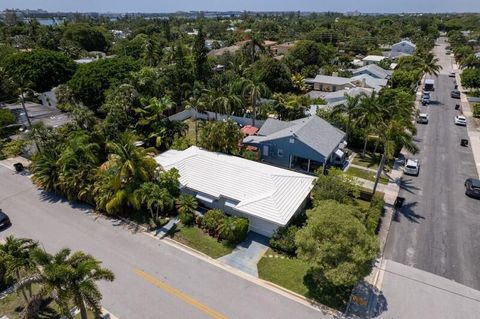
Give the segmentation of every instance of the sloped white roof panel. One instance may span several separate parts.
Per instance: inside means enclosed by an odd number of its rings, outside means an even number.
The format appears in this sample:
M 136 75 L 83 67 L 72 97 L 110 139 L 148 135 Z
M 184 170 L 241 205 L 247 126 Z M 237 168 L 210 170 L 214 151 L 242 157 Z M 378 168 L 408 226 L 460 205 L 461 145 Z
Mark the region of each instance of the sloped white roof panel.
M 224 197 L 238 203 L 234 208 L 239 211 L 273 222 L 279 225 L 286 225 L 308 195 L 313 187 L 314 177 L 249 160 L 219 153 L 209 152 L 194 146 L 184 151 L 170 150 L 159 155 L 154 159 L 167 170 L 174 167 L 179 170 L 181 186 L 192 189 L 216 198 Z

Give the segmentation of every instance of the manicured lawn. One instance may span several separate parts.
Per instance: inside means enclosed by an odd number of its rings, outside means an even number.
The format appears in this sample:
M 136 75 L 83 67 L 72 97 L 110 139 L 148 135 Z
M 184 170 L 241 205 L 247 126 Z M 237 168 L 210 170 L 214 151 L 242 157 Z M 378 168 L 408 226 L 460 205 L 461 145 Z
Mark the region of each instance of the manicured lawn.
M 194 145 L 196 144 L 195 121 L 191 119 L 189 119 L 184 122 L 188 125 L 188 130 L 186 134 L 186 138 L 189 140 L 190 144 Z M 199 137 L 201 133 L 201 129 L 202 125 L 201 120 L 198 120 L 198 135 Z
M 271 258 L 267 256 L 272 255 L 282 256 L 270 249 L 269 249 L 257 265 L 259 276 L 260 278 L 271 282 L 305 296 L 307 295 L 308 289 L 304 283 L 304 278 L 307 272 L 311 267 L 307 262 L 294 258 L 289 258 L 283 255 L 283 259 L 279 257 L 277 258 Z
M 231 253 L 234 247 L 225 244 L 212 237 L 207 234 L 202 230 L 196 226 L 186 227 L 180 224 L 179 223 L 173 235 L 173 239 L 206 254 L 207 255 L 215 259 L 228 254 Z
M 349 167 L 348 172 L 349 173 L 354 176 L 360 178 L 374 182 L 375 180 L 375 173 L 367 170 L 362 169 L 355 167 Z M 381 176 L 379 182 L 380 183 L 385 185 L 388 184 L 389 180 L 386 176 Z
M 362 159 L 361 154 L 357 154 L 354 158 L 352 162 L 354 164 L 365 167 L 377 170 L 379 166 L 381 158 L 381 156 L 377 154 L 373 156 L 372 153 L 367 152 L 365 157 L 363 158 Z M 389 169 L 393 168 L 392 167 L 392 161 L 388 161 L 386 163 L 386 167 Z
M 11 319 L 21 319 L 20 315 L 23 308 L 25 304 L 22 294 L 14 292 L 6 297 L 0 301 L 0 317 L 5 316 Z M 60 317 L 56 312 L 58 308 L 55 302 L 52 301 L 41 310 L 39 317 L 47 319 L 54 318 L 56 319 Z M 94 319 L 95 317 L 91 311 L 87 310 L 89 319 Z M 39 290 L 37 286 L 33 286 L 33 292 L 35 293 Z M 74 317 L 76 319 L 80 319 L 80 314 Z

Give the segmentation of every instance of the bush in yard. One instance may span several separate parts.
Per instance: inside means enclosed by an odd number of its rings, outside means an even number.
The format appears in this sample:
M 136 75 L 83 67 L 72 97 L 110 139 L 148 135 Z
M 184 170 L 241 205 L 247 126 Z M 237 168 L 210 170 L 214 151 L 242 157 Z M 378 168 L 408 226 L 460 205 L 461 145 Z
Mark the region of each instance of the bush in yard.
M 341 203 L 352 203 L 354 198 L 358 197 L 360 192 L 360 188 L 358 183 L 354 177 L 344 173 L 339 169 L 333 168 L 328 171 L 328 175 L 323 175 L 322 171 L 320 168 L 317 173 L 318 177 L 312 191 L 312 197 L 315 205 L 324 200 L 335 200 Z
M 272 238 L 270 240 L 270 247 L 276 251 L 282 252 L 292 256 L 296 255 L 297 246 L 295 242 L 295 236 L 299 229 L 299 227 L 295 225 L 291 225 L 286 227 L 283 227 L 276 231 Z
M 376 197 L 373 197 L 372 200 L 370 208 L 366 211 L 366 216 L 365 225 L 368 231 L 372 234 L 376 234 L 378 230 L 380 224 L 381 216 L 383 211 L 383 207 L 385 203 L 383 199 L 380 199 Z
M 195 214 L 191 212 L 183 212 L 179 213 L 179 218 L 182 223 L 182 224 L 187 226 L 192 225 L 195 221 Z
M 473 110 L 473 116 L 476 117 L 480 117 L 480 103 L 476 103 L 475 105 L 474 103 Z
M 198 227 L 202 227 L 203 223 L 203 216 L 197 215 L 195 221 L 195 222 Z
M 237 244 L 245 240 L 248 232 L 249 226 L 249 222 L 247 218 L 241 217 L 232 216 L 224 219 L 224 221 L 219 225 L 218 232 L 219 238 L 227 240 L 231 244 Z
M 206 229 L 208 233 L 212 235 L 216 235 L 218 232 L 219 226 L 224 222 L 227 217 L 224 212 L 218 209 L 213 209 L 206 212 L 203 218 L 203 225 L 204 229 Z

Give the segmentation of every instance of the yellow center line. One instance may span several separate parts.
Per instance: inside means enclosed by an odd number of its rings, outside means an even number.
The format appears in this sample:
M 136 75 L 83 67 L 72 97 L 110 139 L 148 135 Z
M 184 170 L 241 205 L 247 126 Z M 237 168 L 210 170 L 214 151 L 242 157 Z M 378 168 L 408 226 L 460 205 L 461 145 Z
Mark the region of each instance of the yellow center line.
M 228 319 L 228 317 L 205 305 L 183 292 L 173 287 L 151 275 L 140 269 L 135 269 L 136 274 L 157 287 L 178 298 L 205 313 L 211 317 L 215 319 Z

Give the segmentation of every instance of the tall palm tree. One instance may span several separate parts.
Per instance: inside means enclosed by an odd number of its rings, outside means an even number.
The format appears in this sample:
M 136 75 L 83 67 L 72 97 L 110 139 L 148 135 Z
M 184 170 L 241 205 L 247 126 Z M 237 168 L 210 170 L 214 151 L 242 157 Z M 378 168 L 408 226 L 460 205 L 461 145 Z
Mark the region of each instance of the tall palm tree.
M 241 108 L 243 104 L 241 98 L 236 94 L 230 90 L 223 92 L 218 88 L 213 95 L 212 104 L 216 112 L 221 113 L 227 114 L 229 116 L 237 110 Z
M 52 255 L 40 249 L 37 249 L 32 252 L 31 256 L 38 267 L 39 272 L 25 282 L 37 283 L 40 287 L 38 294 L 41 298 L 50 297 L 57 303 L 63 315 L 70 317 L 70 302 L 72 301 L 78 307 L 82 319 L 87 319 L 87 308 L 93 311 L 96 316 L 100 316 L 101 312 L 101 308 L 100 303 L 102 296 L 95 281 L 102 280 L 114 281 L 114 274 L 109 270 L 101 267 L 101 263 L 91 256 L 81 252 L 71 253 L 70 249 L 63 249 L 54 255 Z
M 262 97 L 266 97 L 268 95 L 269 91 L 267 87 L 263 82 L 259 82 L 248 79 L 245 79 L 240 82 L 242 88 L 243 96 L 247 99 L 249 103 L 252 108 L 253 115 L 252 120 L 252 126 L 255 126 L 255 123 L 257 111 L 257 104 Z
M 386 160 L 390 159 L 394 156 L 395 152 L 399 147 L 403 147 L 408 151 L 413 154 L 414 154 L 419 150 L 413 140 L 413 133 L 409 128 L 412 124 L 411 119 L 399 117 L 400 118 L 393 118 L 386 122 L 380 122 L 378 131 L 379 133 L 379 137 L 383 145 L 383 149 L 384 149 L 376 177 L 373 189 L 373 194 L 375 194 L 381 174 L 382 174 Z
M 362 153 L 362 157 L 365 157 L 368 140 L 371 133 L 375 131 L 375 127 L 381 120 L 381 106 L 379 97 L 375 90 L 369 95 L 362 93 L 360 98 L 360 102 L 356 108 L 356 110 L 352 116 L 355 117 L 355 125 L 360 128 L 364 130 L 365 138 L 364 145 Z
M 50 148 L 41 153 L 37 153 L 34 158 L 31 165 L 32 177 L 32 181 L 40 187 L 48 191 L 58 192 L 59 188 L 59 174 L 60 170 L 57 162 L 59 154 L 59 150 Z
M 433 75 L 437 76 L 442 68 L 443 67 L 439 64 L 439 60 L 433 53 L 429 52 L 421 56 L 422 61 L 421 68 L 422 72 L 428 75 Z
M 30 239 L 20 238 L 15 238 L 12 236 L 8 236 L 4 244 L 0 245 L 0 253 L 6 262 L 7 273 L 14 275 L 17 281 L 17 290 L 20 290 L 27 304 L 32 296 L 30 285 L 18 286 L 18 284 L 22 282 L 23 277 L 32 275 L 36 271 L 35 265 L 30 257 L 32 251 L 38 247 L 38 243 Z M 25 288 L 29 288 L 29 298 L 26 293 Z
M 134 146 L 137 139 L 131 132 L 126 132 L 120 135 L 119 141 L 111 141 L 107 143 L 107 149 L 110 153 L 107 161 L 102 168 L 102 173 L 107 175 L 111 173 L 111 179 L 107 178 L 107 182 L 101 179 L 97 182 L 97 187 L 110 187 L 113 194 L 110 199 L 106 202 L 105 207 L 108 213 L 115 213 L 122 209 L 125 205 L 134 207 L 138 207 L 137 199 L 134 192 L 140 184 L 153 180 L 157 167 L 155 160 L 147 154 L 146 150 L 140 147 Z M 102 193 L 101 189 L 96 191 Z
M 74 304 L 79 308 L 81 319 L 87 319 L 87 308 L 93 311 L 94 315 L 99 317 L 101 314 L 101 306 L 100 302 L 102 298 L 101 294 L 96 283 L 97 281 L 102 280 L 113 281 L 115 277 L 112 271 L 105 268 L 101 267 L 101 262 L 91 256 L 79 251 L 72 254 L 67 260 L 70 270 L 68 277 L 68 283 L 67 290 L 73 297 Z
M 359 104 L 361 103 L 362 95 L 357 95 L 353 96 L 346 94 L 345 95 L 346 102 L 337 106 L 334 107 L 333 110 L 332 114 L 342 113 L 346 113 L 347 115 L 347 122 L 346 133 L 347 139 L 350 135 L 350 134 L 352 123 L 352 116 L 358 112 L 357 108 L 358 108 Z
M 258 35 L 254 34 L 252 35 L 251 35 L 249 40 L 247 44 L 246 45 L 247 50 L 249 53 L 252 65 L 254 62 L 255 64 L 257 50 L 258 51 L 264 52 L 265 50 L 264 43 L 261 38 Z

